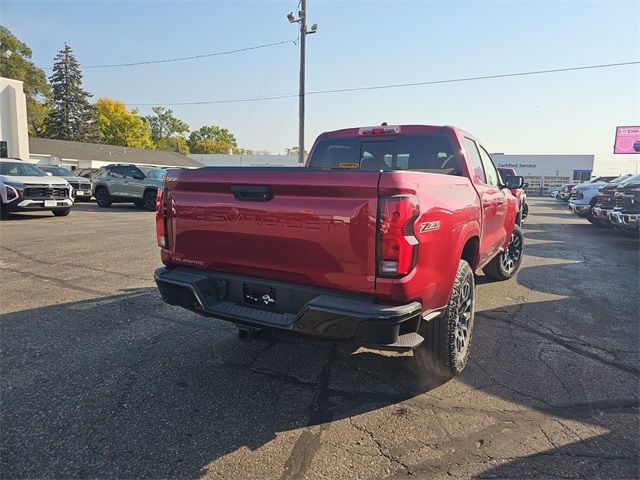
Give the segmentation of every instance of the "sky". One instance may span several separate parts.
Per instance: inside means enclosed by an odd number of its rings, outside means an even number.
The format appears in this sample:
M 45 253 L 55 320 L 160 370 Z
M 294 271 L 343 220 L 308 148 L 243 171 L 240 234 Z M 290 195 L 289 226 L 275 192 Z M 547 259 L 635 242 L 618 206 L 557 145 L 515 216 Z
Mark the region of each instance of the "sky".
M 306 91 L 313 91 L 439 80 L 640 60 L 640 2 L 634 1 L 374 1 L 307 1 L 308 24 L 318 23 L 318 33 L 307 37 Z M 48 1 L 40 2 L 0 0 L 0 22 L 33 50 L 33 63 L 50 70 L 56 52 L 66 43 L 72 47 L 84 72 L 84 86 L 96 99 L 105 96 L 125 101 L 129 105 L 242 99 L 298 93 L 299 47 L 292 43 L 234 54 L 185 61 L 126 67 L 92 68 L 88 66 L 174 58 L 233 50 L 298 38 L 297 24 L 289 24 L 285 14 L 296 10 L 298 1 Z M 640 125 L 640 65 L 434 85 L 306 96 L 306 146 L 325 130 L 380 124 L 452 124 L 473 133 L 492 152 L 515 154 L 596 154 L 596 174 L 635 172 L 640 155 L 612 155 L 616 125 Z M 212 123 L 232 130 L 241 147 L 280 153 L 297 144 L 298 112 L 296 97 L 254 102 L 168 106 L 194 129 Z M 150 113 L 150 106 L 138 106 L 142 114 Z

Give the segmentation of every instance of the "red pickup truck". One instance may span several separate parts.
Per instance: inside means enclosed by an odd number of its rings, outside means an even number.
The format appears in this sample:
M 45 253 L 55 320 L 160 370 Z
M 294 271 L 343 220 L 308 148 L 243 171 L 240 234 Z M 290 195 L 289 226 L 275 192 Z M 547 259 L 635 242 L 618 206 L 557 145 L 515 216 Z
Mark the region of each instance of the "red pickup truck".
M 481 270 L 494 279 L 508 279 L 516 273 L 522 260 L 523 238 L 517 223 L 518 202 L 508 189 L 522 187 L 523 177 L 506 177 L 504 186 L 489 154 L 472 135 L 451 126 L 386 126 L 354 128 L 324 133 L 316 140 L 305 167 L 208 167 L 192 170 L 170 170 L 165 178 L 165 188 L 158 191 L 156 224 L 163 265 L 154 275 L 163 300 L 203 315 L 232 322 L 238 326 L 241 339 L 249 337 L 255 330 L 268 329 L 383 349 L 413 350 L 419 364 L 451 376 L 458 374 L 467 363 L 474 319 L 474 272 Z
M 527 184 L 523 184 L 523 188 L 514 188 L 510 189 L 512 194 L 518 199 L 519 205 L 519 214 L 518 225 L 524 224 L 528 216 L 528 205 L 526 202 L 526 193 L 523 189 L 529 185 Z M 501 178 L 504 178 L 517 175 L 514 169 L 510 168 L 497 168 Z

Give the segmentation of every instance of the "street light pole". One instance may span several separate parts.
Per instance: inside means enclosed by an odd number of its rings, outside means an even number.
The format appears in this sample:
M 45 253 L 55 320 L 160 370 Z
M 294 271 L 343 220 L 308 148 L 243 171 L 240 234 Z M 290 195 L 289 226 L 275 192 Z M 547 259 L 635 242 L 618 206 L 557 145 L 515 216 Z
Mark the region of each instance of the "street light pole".
M 300 61 L 299 84 L 299 137 L 298 144 L 299 148 L 298 157 L 298 163 L 303 165 L 304 159 L 304 133 L 305 129 L 304 125 L 305 121 L 305 63 L 306 37 L 307 33 L 306 24 L 306 0 L 301 0 L 301 9 L 299 13 L 300 25 Z
M 300 23 L 300 61 L 299 84 L 299 117 L 298 164 L 304 163 L 304 140 L 305 118 L 305 74 L 306 36 L 317 32 L 318 25 L 314 23 L 309 31 L 307 31 L 306 12 L 306 0 L 300 0 L 300 5 L 301 9 L 297 13 L 297 17 L 291 12 L 286 16 L 290 23 Z

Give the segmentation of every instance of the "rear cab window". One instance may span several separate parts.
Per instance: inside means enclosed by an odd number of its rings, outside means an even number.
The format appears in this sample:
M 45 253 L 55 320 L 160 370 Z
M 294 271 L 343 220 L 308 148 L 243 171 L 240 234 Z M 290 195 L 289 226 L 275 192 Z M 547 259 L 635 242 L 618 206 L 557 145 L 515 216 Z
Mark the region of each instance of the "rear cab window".
M 370 137 L 364 138 L 352 137 L 323 139 L 318 142 L 307 166 L 327 170 L 359 170 L 363 171 L 396 170 L 408 170 L 449 175 L 463 175 L 460 158 L 456 153 L 451 140 L 448 136 L 439 134 L 417 134 L 411 135 Z

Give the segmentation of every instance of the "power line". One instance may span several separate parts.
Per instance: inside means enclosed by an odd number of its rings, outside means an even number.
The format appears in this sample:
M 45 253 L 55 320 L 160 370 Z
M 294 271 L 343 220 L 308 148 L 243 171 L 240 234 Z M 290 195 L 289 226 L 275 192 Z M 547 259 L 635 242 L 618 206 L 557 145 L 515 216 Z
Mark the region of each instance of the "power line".
M 361 91 L 396 88 L 464 82 L 493 79 L 536 75 L 565 72 L 628 66 L 640 64 L 640 61 L 625 62 L 593 65 L 541 70 L 501 74 L 457 78 L 407 83 L 382 85 L 358 87 L 326 90 L 310 91 L 305 95 L 315 95 Z M 159 102 L 155 103 L 128 103 L 128 105 L 135 106 L 153 106 L 157 105 L 172 106 L 179 106 L 213 104 L 253 102 L 297 97 L 299 94 L 273 94 L 275 95 L 248 98 L 202 101 L 176 102 L 164 103 Z
M 276 42 L 249 47 L 227 51 L 204 54 L 182 57 L 145 61 L 131 62 L 127 63 L 94 65 L 85 66 L 82 68 L 87 69 L 107 68 L 116 67 L 124 67 L 163 63 L 176 62 L 191 60 L 210 57 L 234 54 L 248 51 L 282 45 L 289 43 L 295 43 L 296 40 L 285 40 L 287 41 Z

